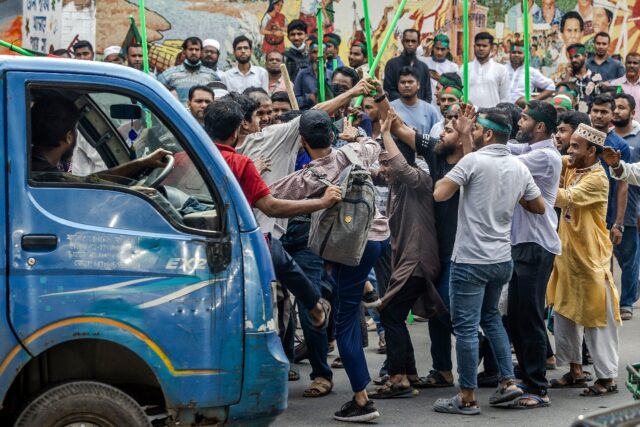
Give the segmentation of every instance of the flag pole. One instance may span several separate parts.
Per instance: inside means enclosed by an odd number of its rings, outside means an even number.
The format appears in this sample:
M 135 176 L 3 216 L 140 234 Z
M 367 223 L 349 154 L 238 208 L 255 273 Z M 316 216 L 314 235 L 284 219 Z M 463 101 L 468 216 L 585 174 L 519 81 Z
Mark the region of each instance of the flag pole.
M 36 55 L 20 47 L 13 44 L 11 44 L 3 40 L 0 40 L 0 46 L 4 47 L 12 51 L 21 55 L 26 56 L 32 57 Z
M 468 72 L 469 68 L 469 54 L 468 50 L 469 38 L 469 20 L 468 15 L 469 11 L 468 0 L 463 0 L 463 80 L 463 99 L 465 103 L 469 103 L 469 86 L 468 88 L 469 74 Z
M 147 39 L 146 20 L 145 11 L 144 0 L 139 0 L 139 13 L 140 17 L 141 37 L 141 41 L 143 57 L 143 70 L 145 74 L 149 74 L 149 65 L 148 50 Z
M 325 102 L 325 70 L 324 47 L 324 43 L 323 14 L 322 5 L 319 3 L 317 11 L 317 23 L 318 45 L 318 58 L 317 62 L 318 66 L 318 102 Z
M 368 0 L 363 0 L 363 5 L 365 32 L 367 52 L 368 64 L 369 68 L 371 68 L 374 59 L 373 54 L 373 49 L 371 37 L 371 33 L 370 20 L 368 6 Z
M 380 63 L 385 50 L 395 30 L 397 24 L 404 10 L 407 0 L 402 0 L 387 30 L 379 49 L 377 54 L 369 70 L 368 74 L 370 78 L 374 78 L 376 70 Z M 361 95 L 355 100 L 354 108 L 359 108 L 362 104 L 365 95 Z M 354 122 L 355 118 L 353 115 L 349 117 L 350 124 Z
M 522 0 L 523 2 L 524 33 L 524 62 L 525 94 L 525 101 L 529 103 L 531 95 L 530 80 L 530 50 L 529 27 L 529 9 L 528 0 Z

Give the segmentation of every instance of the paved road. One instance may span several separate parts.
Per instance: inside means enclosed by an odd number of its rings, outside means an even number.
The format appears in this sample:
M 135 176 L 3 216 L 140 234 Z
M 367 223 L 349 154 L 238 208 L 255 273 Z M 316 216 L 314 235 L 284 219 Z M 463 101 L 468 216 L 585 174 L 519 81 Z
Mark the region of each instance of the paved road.
M 432 411 L 432 404 L 437 398 L 453 396 L 455 388 L 432 390 L 422 390 L 419 396 L 400 399 L 376 401 L 376 405 L 381 414 L 375 424 L 382 426 L 410 426 L 439 425 L 443 426 L 466 425 L 493 426 L 569 426 L 578 415 L 633 402 L 631 396 L 623 385 L 626 374 L 625 365 L 640 362 L 640 307 L 636 307 L 636 312 L 639 316 L 625 323 L 620 329 L 620 375 L 619 379 L 620 393 L 605 397 L 584 398 L 579 396 L 580 389 L 558 390 L 551 390 L 550 396 L 552 403 L 550 407 L 524 411 L 493 408 L 488 405 L 488 398 L 493 390 L 481 389 L 478 397 L 483 413 L 474 417 L 438 414 Z M 276 421 L 275 426 L 313 426 L 346 425 L 332 419 L 333 413 L 352 396 L 345 372 L 341 370 L 334 370 L 334 392 L 323 398 L 310 399 L 302 397 L 302 392 L 308 384 L 309 364 L 305 359 L 299 366 L 302 379 L 296 382 L 290 382 L 289 397 L 289 409 Z M 424 376 L 431 367 L 431 359 L 428 349 L 427 323 L 415 323 L 409 327 L 415 350 L 419 373 Z M 385 357 L 376 354 L 377 338 L 375 332 L 369 332 L 370 347 L 365 350 L 370 374 L 373 379 Z M 562 369 L 550 371 L 549 378 L 558 378 L 566 371 Z M 331 361 L 335 355 L 330 355 Z

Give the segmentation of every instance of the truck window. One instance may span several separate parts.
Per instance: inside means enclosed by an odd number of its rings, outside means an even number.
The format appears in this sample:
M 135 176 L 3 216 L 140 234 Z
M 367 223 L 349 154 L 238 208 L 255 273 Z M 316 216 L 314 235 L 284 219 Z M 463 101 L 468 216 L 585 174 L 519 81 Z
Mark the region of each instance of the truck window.
M 142 101 L 123 94 L 104 91 L 34 89 L 30 90 L 30 179 L 33 185 L 85 186 L 133 192 L 145 198 L 164 214 L 174 225 L 208 231 L 221 231 L 214 196 L 205 179 L 178 136 L 152 109 Z

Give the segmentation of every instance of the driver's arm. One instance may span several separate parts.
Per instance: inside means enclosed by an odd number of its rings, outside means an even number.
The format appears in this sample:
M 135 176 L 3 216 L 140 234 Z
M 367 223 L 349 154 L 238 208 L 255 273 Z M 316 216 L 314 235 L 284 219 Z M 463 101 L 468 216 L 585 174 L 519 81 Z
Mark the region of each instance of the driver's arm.
M 158 149 L 150 154 L 143 157 L 95 174 L 100 178 L 107 179 L 110 177 L 116 176 L 128 178 L 134 178 L 146 169 L 152 169 L 166 167 L 165 157 L 172 154 L 171 152 L 163 149 Z

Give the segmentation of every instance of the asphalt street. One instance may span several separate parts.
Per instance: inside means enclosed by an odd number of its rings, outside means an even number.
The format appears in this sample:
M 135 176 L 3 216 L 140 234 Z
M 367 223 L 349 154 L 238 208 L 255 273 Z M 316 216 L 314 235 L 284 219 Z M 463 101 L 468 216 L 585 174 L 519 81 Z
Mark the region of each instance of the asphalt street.
M 383 426 L 417 426 L 430 425 L 449 426 L 466 425 L 489 426 L 569 426 L 579 415 L 631 403 L 633 399 L 624 385 L 627 374 L 625 368 L 627 364 L 640 362 L 640 307 L 636 306 L 636 318 L 624 323 L 619 330 L 620 374 L 618 380 L 620 393 L 603 397 L 579 397 L 580 389 L 550 390 L 551 406 L 530 410 L 518 410 L 489 407 L 488 400 L 493 389 L 479 389 L 478 400 L 483 413 L 478 416 L 465 416 L 438 414 L 431 407 L 437 398 L 453 396 L 457 389 L 452 388 L 420 390 L 419 396 L 387 400 L 377 400 L 375 404 L 381 415 L 373 424 Z M 329 395 L 321 398 L 303 398 L 302 393 L 309 383 L 310 366 L 306 360 L 299 364 L 301 380 L 289 383 L 289 407 L 275 422 L 275 426 L 319 426 L 346 425 L 332 419 L 333 414 L 342 404 L 351 399 L 352 395 L 346 374 L 342 369 L 334 369 L 334 389 Z M 420 375 L 426 375 L 431 368 L 427 323 L 413 323 L 409 328 L 412 338 Z M 375 332 L 369 332 L 369 347 L 365 349 L 370 376 L 375 378 L 385 356 L 376 354 L 377 336 Z M 565 367 L 549 372 L 548 379 L 559 378 L 565 371 Z M 330 360 L 337 356 L 337 351 L 329 356 Z M 372 383 L 368 389 L 375 387 Z M 593 371 L 592 365 L 588 370 Z

